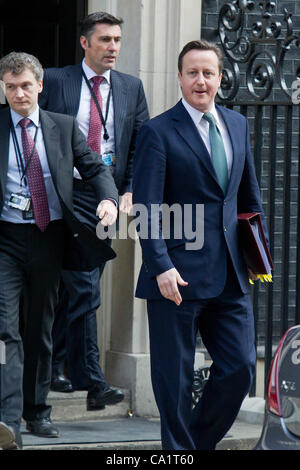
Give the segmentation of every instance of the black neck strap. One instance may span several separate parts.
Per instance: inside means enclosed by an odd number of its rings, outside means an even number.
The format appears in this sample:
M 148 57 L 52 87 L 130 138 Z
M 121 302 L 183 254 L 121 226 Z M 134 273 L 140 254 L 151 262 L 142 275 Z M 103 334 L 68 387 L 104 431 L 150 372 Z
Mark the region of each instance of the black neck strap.
M 102 123 L 104 130 L 104 136 L 103 136 L 106 141 L 110 138 L 109 137 L 106 126 L 107 121 L 108 117 L 110 103 L 111 95 L 111 87 L 110 85 L 109 91 L 106 108 L 106 113 L 104 118 L 102 111 L 97 98 L 89 81 L 82 67 L 82 74 L 88 87 L 92 97 L 95 103 Z

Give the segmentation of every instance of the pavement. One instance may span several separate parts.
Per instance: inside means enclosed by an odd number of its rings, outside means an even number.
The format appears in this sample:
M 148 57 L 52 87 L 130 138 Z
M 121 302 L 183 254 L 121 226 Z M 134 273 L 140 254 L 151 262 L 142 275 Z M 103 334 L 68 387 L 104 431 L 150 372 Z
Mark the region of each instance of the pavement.
M 60 433 L 59 438 L 45 439 L 28 433 L 23 424 L 21 429 L 24 447 L 24 451 L 59 450 L 93 450 L 120 451 L 161 450 L 160 433 L 160 423 L 158 418 L 138 417 L 128 413 L 122 416 L 102 415 L 88 419 L 84 418 L 73 420 L 69 419 L 66 421 L 53 419 L 54 424 L 58 426 Z M 217 446 L 217 450 L 252 450 L 260 437 L 264 418 L 264 399 L 257 397 L 253 398 L 246 398 L 235 422 L 224 438 Z M 115 407 L 106 407 L 111 409 Z

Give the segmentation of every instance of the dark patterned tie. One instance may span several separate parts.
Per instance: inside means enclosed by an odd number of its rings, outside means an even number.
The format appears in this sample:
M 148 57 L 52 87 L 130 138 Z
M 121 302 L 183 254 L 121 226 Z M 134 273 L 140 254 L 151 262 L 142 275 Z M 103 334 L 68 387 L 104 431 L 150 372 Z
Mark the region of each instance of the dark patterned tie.
M 226 194 L 228 183 L 228 169 L 225 150 L 223 140 L 218 128 L 217 129 L 216 122 L 214 116 L 210 113 L 204 113 L 203 118 L 209 122 L 209 133 L 211 148 L 211 155 L 214 167 L 220 184 L 223 190 L 224 194 Z
M 101 155 L 101 133 L 102 123 L 95 101 L 91 95 L 90 110 L 90 117 L 88 137 L 88 143 L 91 149 Z M 102 99 L 100 91 L 100 84 L 105 78 L 101 76 L 96 76 L 92 78 L 93 82 L 93 92 L 94 92 L 101 109 L 102 111 Z
M 31 196 L 35 221 L 36 224 L 43 233 L 50 221 L 50 216 L 48 203 L 43 173 L 38 153 L 35 147 L 35 144 L 26 127 L 32 122 L 29 118 L 24 118 L 18 122 L 22 129 L 21 134 L 25 164 L 26 166 L 31 156 L 30 164 L 29 162 L 26 173 L 29 189 Z M 33 147 L 34 149 L 32 154 Z

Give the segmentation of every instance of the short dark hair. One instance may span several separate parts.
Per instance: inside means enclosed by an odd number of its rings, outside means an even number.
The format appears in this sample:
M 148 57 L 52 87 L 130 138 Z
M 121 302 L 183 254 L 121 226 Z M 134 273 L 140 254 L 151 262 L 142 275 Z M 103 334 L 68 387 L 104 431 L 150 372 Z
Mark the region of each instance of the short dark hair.
M 117 18 L 108 13 L 104 12 L 94 12 L 83 19 L 81 23 L 81 32 L 80 30 L 81 35 L 86 37 L 89 42 L 90 37 L 94 31 L 96 24 L 103 24 L 116 25 L 120 26 L 124 23 L 122 18 Z
M 26 68 L 30 69 L 33 74 L 39 83 L 43 78 L 43 68 L 38 59 L 34 56 L 30 54 L 23 52 L 14 52 L 14 51 L 1 58 L 0 63 L 0 80 L 2 80 L 5 73 L 9 72 L 14 75 L 18 75 L 23 72 Z
M 191 41 L 185 45 L 179 55 L 178 60 L 178 69 L 181 75 L 182 71 L 182 67 L 183 61 L 184 56 L 190 51 L 193 50 L 206 50 L 215 52 L 217 56 L 219 64 L 219 72 L 221 73 L 223 69 L 223 64 L 224 58 L 223 54 L 221 50 L 215 43 L 204 40 L 193 40 L 195 41 Z

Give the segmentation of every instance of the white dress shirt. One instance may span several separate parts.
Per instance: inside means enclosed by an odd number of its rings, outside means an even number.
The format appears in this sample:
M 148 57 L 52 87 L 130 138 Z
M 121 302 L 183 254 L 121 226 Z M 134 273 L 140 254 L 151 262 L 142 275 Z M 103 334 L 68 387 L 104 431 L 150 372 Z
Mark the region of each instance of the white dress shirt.
M 23 220 L 22 212 L 18 209 L 8 206 L 8 202 L 12 193 L 20 193 L 30 195 L 28 186 L 26 187 L 23 180 L 21 183 L 20 170 L 18 166 L 16 153 L 12 135 L 10 131 L 8 166 L 8 170 L 5 191 L 5 197 L 3 209 L 0 218 L 0 220 L 15 223 L 35 223 L 35 219 L 27 220 Z M 39 106 L 35 110 L 28 118 L 32 121 L 27 128 L 33 140 L 37 129 L 36 140 L 36 147 L 40 160 L 44 178 L 50 214 L 50 220 L 62 219 L 62 210 L 53 182 L 50 172 L 44 142 L 42 131 L 39 118 Z M 21 128 L 18 124 L 23 117 L 11 109 L 11 116 L 24 166 L 25 166 L 21 135 Z
M 77 116 L 77 120 L 80 128 L 87 140 L 88 138 L 90 115 L 91 94 L 83 76 L 82 81 L 80 103 Z M 101 137 L 101 153 L 109 152 L 110 153 L 115 153 L 114 123 L 114 112 L 112 94 L 111 94 L 110 98 L 108 114 L 106 125 L 106 127 L 109 137 L 107 141 L 103 138 L 104 131 L 104 127 L 102 124 Z M 102 75 L 105 79 L 100 86 L 100 91 L 102 98 L 102 113 L 105 120 L 106 110 L 108 100 L 109 92 L 111 86 L 110 81 L 110 70 L 106 70 Z M 92 78 L 97 75 L 83 60 L 82 65 L 84 71 L 93 88 Z M 73 173 L 76 178 L 81 178 L 76 168 Z
M 204 113 L 191 106 L 183 97 L 182 99 L 182 103 L 189 114 L 195 125 L 201 137 L 202 138 L 209 153 L 211 155 L 210 141 L 209 136 L 209 122 L 202 118 Z M 228 178 L 230 178 L 231 171 L 233 158 L 233 154 L 231 140 L 226 126 L 221 116 L 216 110 L 215 103 L 209 111 L 214 117 L 216 121 L 216 124 L 221 134 L 223 140 L 226 156 L 228 171 Z

